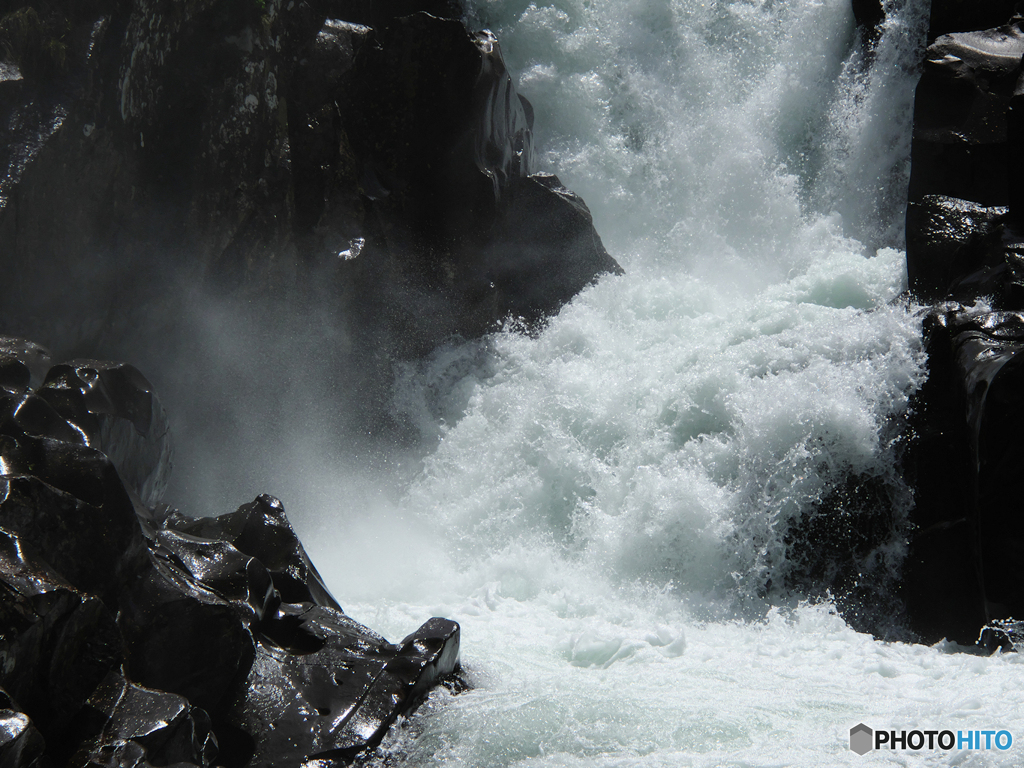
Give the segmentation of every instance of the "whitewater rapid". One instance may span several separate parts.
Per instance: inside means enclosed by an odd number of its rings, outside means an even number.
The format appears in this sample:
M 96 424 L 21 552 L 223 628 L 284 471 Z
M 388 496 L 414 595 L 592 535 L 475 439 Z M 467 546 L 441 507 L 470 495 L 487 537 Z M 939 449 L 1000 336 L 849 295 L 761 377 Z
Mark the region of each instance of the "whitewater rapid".
M 585 198 L 608 249 L 627 270 L 587 289 L 534 337 L 510 327 L 479 342 L 453 342 L 426 361 L 396 369 L 395 411 L 420 431 L 420 448 L 390 459 L 385 473 L 402 481 L 381 491 L 370 469 L 307 466 L 307 486 L 320 489 L 297 505 L 296 527 L 347 613 L 396 640 L 434 614 L 462 624 L 464 669 L 473 690 L 455 696 L 442 689 L 386 740 L 381 764 L 413 766 L 624 766 L 1024 765 L 1024 668 L 1018 655 L 977 656 L 943 642 L 934 647 L 875 640 L 850 628 L 827 600 L 811 604 L 784 587 L 793 568 L 784 538 L 789 526 L 850 475 L 880 479 L 894 499 L 893 533 L 874 555 L 880 568 L 899 573 L 910 496 L 894 468 L 894 428 L 926 373 L 918 308 L 900 298 L 907 280 L 900 236 L 908 171 L 910 114 L 927 3 L 885 3 L 890 12 L 875 56 L 862 51 L 847 0 L 618 0 L 476 0 L 469 9 L 470 23 L 496 32 L 520 92 L 534 103 L 539 164 Z M 1008 729 L 1021 743 L 1006 751 L 851 752 L 848 730 L 861 721 L 875 729 Z

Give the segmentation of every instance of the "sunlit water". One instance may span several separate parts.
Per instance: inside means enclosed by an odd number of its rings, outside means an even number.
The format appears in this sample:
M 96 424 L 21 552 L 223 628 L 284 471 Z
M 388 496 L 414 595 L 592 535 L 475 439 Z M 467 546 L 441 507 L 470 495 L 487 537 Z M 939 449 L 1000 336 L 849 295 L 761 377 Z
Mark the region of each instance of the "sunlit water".
M 520 90 L 536 107 L 539 163 L 585 197 L 605 243 L 627 271 L 587 289 L 535 338 L 510 330 L 474 344 L 452 344 L 422 364 L 401 369 L 395 407 L 421 430 L 424 448 L 405 484 L 394 493 L 358 491 L 354 472 L 325 472 L 314 484 L 324 492 L 296 522 L 313 556 L 349 614 L 397 640 L 434 614 L 462 623 L 464 668 L 474 689 L 455 697 L 441 689 L 383 745 L 394 764 L 413 766 L 629 766 L 1024 765 L 1024 667 L 1016 654 L 979 657 L 951 647 L 880 642 L 850 629 L 828 603 L 808 604 L 782 588 L 793 565 L 783 538 L 789 525 L 850 474 L 882 478 L 898 500 L 893 535 L 875 557 L 896 574 L 904 551 L 907 492 L 893 468 L 893 427 L 925 373 L 918 311 L 897 299 L 906 282 L 900 235 L 907 175 L 910 109 L 922 34 L 922 8 L 892 8 L 876 57 L 862 54 L 847 0 L 724 2 L 687 0 L 563 0 L 554 4 L 477 0 L 470 23 L 496 31 Z M 848 750 L 848 729 L 859 721 L 880 729 L 1009 729 L 1020 742 L 1008 751 L 875 752 L 862 757 Z

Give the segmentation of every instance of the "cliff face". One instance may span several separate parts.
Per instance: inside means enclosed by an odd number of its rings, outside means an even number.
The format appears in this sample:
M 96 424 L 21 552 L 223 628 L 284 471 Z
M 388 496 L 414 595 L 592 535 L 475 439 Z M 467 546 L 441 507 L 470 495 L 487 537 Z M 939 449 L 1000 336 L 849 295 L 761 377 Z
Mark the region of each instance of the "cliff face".
M 307 376 L 322 385 L 313 417 L 332 426 L 340 392 L 356 391 L 347 426 L 388 433 L 390 366 L 428 353 L 451 336 L 477 337 L 510 319 L 533 327 L 600 275 L 622 271 L 603 248 L 584 201 L 532 165 L 532 107 L 517 94 L 493 34 L 466 30 L 458 6 L 446 0 L 89 0 L 54 0 L 23 5 L 0 15 L 0 126 L 0 333 L 41 336 L 62 356 L 133 351 L 180 385 L 200 426 L 232 444 L 272 443 L 273 433 L 253 436 L 197 401 L 220 387 L 229 401 L 264 392 L 266 419 L 286 419 L 288 388 Z M 132 366 L 79 358 L 53 367 L 44 347 L 0 334 L 0 761 L 5 765 L 341 765 L 376 745 L 395 718 L 408 710 L 459 665 L 459 627 L 435 618 L 395 645 L 345 616 L 310 562 L 276 499 L 265 496 L 217 518 L 191 518 L 161 504 L 170 469 L 169 422 L 149 382 Z M 206 323 L 216 326 L 208 339 L 196 339 Z M 210 386 L 211 360 L 223 379 Z
M 926 642 L 945 636 L 963 643 L 975 643 L 983 626 L 1004 626 L 990 634 L 985 642 L 1007 642 L 1009 619 L 1024 617 L 1024 582 L 1018 565 L 1024 552 L 1024 530 L 1018 508 L 1024 489 L 1024 460 L 1016 437 L 1024 423 L 1021 401 L 1024 339 L 1024 202 L 1019 181 L 1024 143 L 1022 59 L 1024 55 L 1024 24 L 1010 3 L 968 4 L 949 1 L 932 4 L 931 35 L 916 96 L 909 208 L 907 215 L 907 263 L 911 291 L 920 301 L 935 302 L 925 322 L 930 378 L 917 398 L 906 470 L 916 489 L 915 534 L 910 543 L 904 592 L 913 627 Z
M 334 310 L 374 326 L 361 341 L 374 345 L 383 333 L 409 355 L 425 352 L 449 335 L 479 336 L 510 315 L 534 322 L 549 314 L 601 273 L 620 269 L 601 245 L 584 204 L 550 177 L 532 176 L 531 107 L 517 95 L 492 34 L 467 32 L 451 3 L 375 3 L 278 0 L 204 0 L 187 3 L 133 2 L 50 3 L 36 19 L 39 40 L 15 47 L 0 81 L 0 119 L 8 129 L 0 201 L 3 330 L 25 322 L 90 339 L 121 336 L 157 316 L 171 286 L 274 301 L 324 301 Z M 29 64 L 53 47 L 60 51 L 48 68 Z M 4 18 L 9 36 L 21 31 L 19 11 Z M 53 297 L 62 294 L 61 319 L 54 318 Z

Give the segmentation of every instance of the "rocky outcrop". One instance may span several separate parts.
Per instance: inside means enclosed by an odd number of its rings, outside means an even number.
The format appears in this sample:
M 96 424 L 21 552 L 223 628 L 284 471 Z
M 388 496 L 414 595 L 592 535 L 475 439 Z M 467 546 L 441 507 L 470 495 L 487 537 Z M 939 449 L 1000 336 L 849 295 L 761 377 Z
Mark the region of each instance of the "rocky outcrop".
M 396 353 L 414 356 L 430 350 L 447 336 L 480 336 L 508 316 L 535 322 L 556 310 L 601 273 L 622 271 L 604 250 L 585 205 L 551 176 L 533 174 L 531 106 L 516 92 L 491 33 L 468 34 L 460 22 L 420 13 L 394 20 L 375 30 L 328 22 L 308 54 L 315 61 L 351 59 L 350 69 L 298 78 L 298 107 L 320 105 L 317 120 L 297 119 L 295 125 L 304 127 L 302 141 L 316 148 L 307 167 L 304 254 L 333 265 L 334 277 L 357 294 L 352 314 L 363 319 L 359 326 L 398 341 Z
M 1024 532 L 1017 511 L 1024 476 L 1020 452 L 1015 448 L 1017 430 L 1024 426 L 1024 410 L 1020 402 L 1024 341 L 1024 312 L 978 312 L 951 302 L 935 306 L 926 323 L 926 340 L 930 357 L 930 379 L 919 397 L 920 406 L 915 425 L 918 432 L 915 448 L 911 454 L 918 493 L 915 519 L 919 529 L 913 541 L 907 575 L 907 598 L 920 631 L 927 637 L 951 636 L 965 643 L 977 640 L 981 627 L 990 621 L 1024 615 L 1024 583 L 1016 566 L 1024 552 Z
M 976 3 L 969 0 L 933 0 L 930 8 L 929 41 L 934 40 L 940 36 L 949 33 L 991 29 L 1004 23 L 1014 15 L 1018 0 L 991 0 L 985 3 Z
M 1024 24 L 1007 4 L 960 4 L 948 2 L 932 6 L 932 32 L 939 35 L 928 49 L 916 98 L 910 200 L 907 216 L 907 264 L 911 291 L 920 301 L 935 302 L 925 321 L 925 341 L 929 357 L 929 379 L 916 397 L 904 470 L 915 489 L 914 526 L 905 569 L 905 598 L 911 626 L 926 642 L 945 637 L 964 643 L 975 643 L 983 626 L 1010 623 L 1024 615 L 1024 587 L 1016 565 L 1024 554 L 1024 534 L 1016 511 L 1021 492 L 1022 462 L 1015 436 L 1024 424 L 1024 406 L 1020 397 L 1024 342 L 1024 199 L 1018 182 L 1024 134 L 1020 105 Z M 983 21 L 993 28 L 970 31 Z
M 1003 241 L 1007 233 L 1008 208 L 1004 206 L 987 207 L 979 203 L 943 195 L 927 195 L 908 205 L 907 222 L 908 281 L 911 290 L 917 298 L 926 301 L 941 301 L 948 297 L 971 303 L 979 296 L 994 296 L 1009 287 L 1005 282 L 1007 266 Z
M 33 344 L 0 337 L 0 694 L 0 759 L 6 765 L 112 765 L 259 766 L 344 764 L 376 745 L 397 716 L 408 711 L 436 684 L 458 669 L 459 625 L 446 619 L 434 618 L 396 645 L 345 616 L 305 553 L 277 500 L 267 495 L 217 518 L 192 518 L 158 504 L 170 459 L 164 411 L 145 378 L 130 365 L 78 360 L 48 368 L 46 351 Z
M 531 105 L 517 93 L 493 34 L 468 31 L 453 0 L 207 0 L 170 4 L 154 0 L 24 1 L 0 14 L 0 124 L 0 333 L 33 329 L 75 354 L 133 347 L 171 369 L 226 354 L 222 328 L 252 325 L 259 359 L 242 375 L 269 389 L 293 376 L 272 354 L 297 326 L 332 392 L 341 380 L 360 434 L 378 429 L 393 361 L 424 354 L 451 336 L 478 337 L 510 318 L 533 327 L 600 275 L 622 271 L 604 249 L 583 200 L 533 165 Z M 0 582 L 0 761 L 7 765 L 331 765 L 348 762 L 376 746 L 391 723 L 458 667 L 459 628 L 447 619 L 432 619 L 396 645 L 346 617 L 312 566 L 277 500 L 267 495 L 217 518 L 193 518 L 160 505 L 172 458 L 166 414 L 148 382 L 133 366 L 80 358 L 54 366 L 43 348 L 7 337 L 0 341 Z M 203 347 L 201 315 L 213 302 L 217 342 Z
M 1016 21 L 990 30 L 951 33 L 940 36 L 928 47 L 916 96 L 912 150 L 912 166 L 909 195 L 911 202 L 919 202 L 925 194 L 937 194 L 970 200 L 986 206 L 1005 205 L 1009 195 L 1007 165 L 1009 144 L 1007 110 L 1020 74 L 1020 63 L 1024 50 L 1024 33 Z
M 0 86 L 0 118 L 10 131 L 0 192 L 1 329 L 39 327 L 50 336 L 100 344 L 175 324 L 175 292 L 244 295 L 246 301 L 321 302 L 344 317 L 358 348 L 389 347 L 389 354 L 420 355 L 451 335 L 478 336 L 510 316 L 534 322 L 553 312 L 599 274 L 621 271 L 600 243 L 585 205 L 550 177 L 532 175 L 532 107 L 517 94 L 492 34 L 467 32 L 454 2 L 329 2 L 325 0 L 206 0 L 181 6 L 145 0 L 53 4 L 65 33 L 62 66 L 28 68 L 28 54 L 5 63 Z M 77 287 L 54 312 L 55 288 Z

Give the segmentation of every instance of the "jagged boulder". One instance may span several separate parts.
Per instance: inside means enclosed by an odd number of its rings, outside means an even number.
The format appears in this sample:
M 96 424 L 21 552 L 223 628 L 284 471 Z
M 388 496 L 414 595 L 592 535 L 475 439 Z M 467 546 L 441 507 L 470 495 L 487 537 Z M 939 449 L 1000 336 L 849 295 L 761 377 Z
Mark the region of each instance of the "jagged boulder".
M 71 29 L 63 66 L 27 75 L 9 61 L 0 80 L 0 118 L 13 127 L 0 192 L 0 332 L 35 328 L 51 337 L 109 343 L 184 331 L 178 296 L 204 289 L 216 296 L 240 293 L 246 300 L 313 304 L 350 330 L 349 339 L 365 357 L 424 354 L 450 335 L 477 336 L 510 315 L 534 321 L 550 314 L 601 273 L 621 271 L 602 246 L 582 201 L 541 178 L 531 185 L 532 108 L 516 92 L 493 34 L 467 32 L 457 3 L 444 0 L 378 3 L 359 0 L 208 0 L 176 6 L 149 0 L 97 2 L 84 7 L 56 1 L 54 14 Z
M 40 765 L 45 747 L 45 743 L 29 717 L 21 711 L 19 705 L 4 691 L 0 688 L 0 761 L 11 768 L 33 768 Z
M 1017 565 L 1024 540 L 1014 509 L 1020 495 L 1021 459 L 1016 440 L 1024 423 L 1024 404 L 1020 399 L 1024 335 L 1024 189 L 1019 182 L 1024 165 L 1024 109 L 1021 61 L 1024 50 L 1024 28 L 1011 3 L 973 4 L 948 0 L 932 5 L 931 34 L 942 34 L 929 46 L 915 104 L 910 201 L 907 216 L 907 263 L 911 292 L 921 301 L 936 302 L 924 322 L 930 376 L 914 399 L 903 472 L 916 493 L 909 548 L 904 571 L 904 595 L 910 624 L 922 639 L 933 641 L 945 636 L 963 643 L 977 642 L 982 627 L 1014 626 L 1024 613 L 1024 586 Z M 1007 632 L 988 631 L 985 644 L 998 634 L 1008 646 Z
M 310 228 L 315 232 L 337 232 L 335 241 L 318 240 L 337 262 L 338 279 L 355 290 L 354 314 L 363 318 L 377 347 L 382 329 L 401 355 L 424 354 L 450 335 L 479 336 L 509 315 L 532 322 L 552 313 L 600 274 L 622 272 L 604 249 L 585 204 L 551 176 L 533 174 L 532 107 L 516 93 L 493 34 L 470 34 L 460 22 L 417 12 L 369 31 L 347 28 L 341 44 L 338 26 L 323 29 L 321 43 L 339 48 L 345 58 L 352 48 L 351 69 L 338 80 L 351 85 L 331 89 L 339 108 L 328 138 L 318 143 L 330 150 L 321 158 L 317 189 L 324 188 L 321 219 Z M 349 217 L 339 226 L 330 226 L 349 205 L 353 188 L 361 194 L 360 217 Z M 326 131 L 323 120 L 316 124 L 319 136 Z
M 281 502 L 269 496 L 260 496 L 254 501 L 240 507 L 237 511 L 214 518 L 190 518 L 174 512 L 163 522 L 168 531 L 225 543 L 244 555 L 258 560 L 267 571 L 268 578 L 272 578 L 274 587 L 282 601 L 290 603 L 310 602 L 340 610 L 317 571 L 306 555 L 286 516 Z
M 460 628 L 450 620 L 435 618 L 395 645 L 345 615 L 310 561 L 277 500 L 265 495 L 219 518 L 192 518 L 158 503 L 170 460 L 164 412 L 148 381 L 131 365 L 77 360 L 41 371 L 49 355 L 36 345 L 0 337 L 0 654 L 2 658 L 0 719 L 6 726 L 0 744 L 4 764 L 30 766 L 38 759 L 69 766 L 103 765 L 270 766 L 303 764 L 312 759 L 346 763 L 377 744 L 397 716 L 412 709 L 431 687 L 458 669 Z
M 94 690 L 80 713 L 76 734 L 81 741 L 67 765 L 82 766 L 106 765 L 117 766 L 162 766 L 171 765 L 201 768 L 215 765 L 219 752 L 219 746 L 208 716 L 202 709 L 192 706 L 184 697 L 135 685 L 117 672 L 110 672 Z

